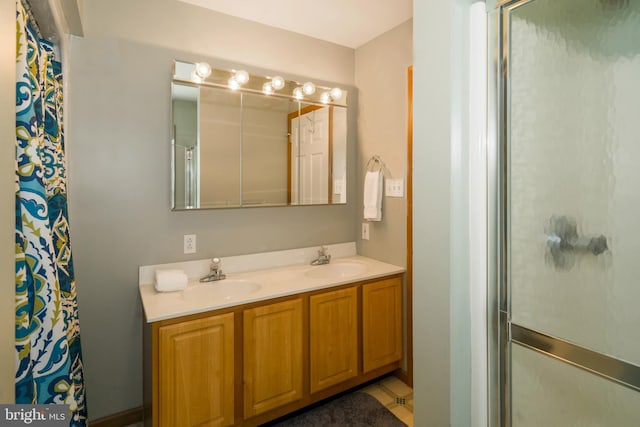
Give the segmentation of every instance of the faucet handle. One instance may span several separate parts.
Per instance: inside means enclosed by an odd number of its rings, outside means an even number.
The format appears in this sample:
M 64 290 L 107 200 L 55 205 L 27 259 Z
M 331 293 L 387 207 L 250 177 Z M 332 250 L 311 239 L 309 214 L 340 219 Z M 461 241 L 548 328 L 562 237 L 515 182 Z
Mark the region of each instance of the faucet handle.
M 219 258 L 213 258 L 212 261 L 211 266 L 211 270 L 217 270 L 220 268 L 221 262 Z
M 328 247 L 324 245 L 323 244 L 318 252 L 318 254 L 321 256 L 327 256 L 328 252 Z

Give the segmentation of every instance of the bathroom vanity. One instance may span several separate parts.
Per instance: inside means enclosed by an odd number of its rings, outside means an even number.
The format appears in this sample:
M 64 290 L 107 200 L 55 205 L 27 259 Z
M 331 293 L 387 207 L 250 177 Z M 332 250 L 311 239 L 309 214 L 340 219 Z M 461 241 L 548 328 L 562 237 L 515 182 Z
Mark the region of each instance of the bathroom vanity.
M 305 263 L 228 274 L 225 280 L 202 284 L 194 281 L 183 291 L 158 294 L 150 283 L 141 284 L 140 292 L 147 319 L 144 330 L 145 424 L 155 426 L 256 426 L 400 368 L 402 353 L 402 268 L 359 256 L 348 256 L 332 260 L 331 264 L 312 267 Z M 224 297 L 215 288 L 226 280 L 242 288 L 236 295 L 223 289 Z

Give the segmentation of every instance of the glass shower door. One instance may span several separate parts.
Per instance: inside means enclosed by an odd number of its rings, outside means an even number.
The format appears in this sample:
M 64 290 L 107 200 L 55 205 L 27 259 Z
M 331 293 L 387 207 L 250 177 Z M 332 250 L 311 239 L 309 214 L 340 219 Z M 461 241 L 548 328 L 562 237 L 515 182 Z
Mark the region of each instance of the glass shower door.
M 500 9 L 502 76 L 502 223 L 503 260 L 502 273 L 505 350 L 505 411 L 504 424 L 516 426 L 640 426 L 640 0 L 530 0 L 502 3 Z

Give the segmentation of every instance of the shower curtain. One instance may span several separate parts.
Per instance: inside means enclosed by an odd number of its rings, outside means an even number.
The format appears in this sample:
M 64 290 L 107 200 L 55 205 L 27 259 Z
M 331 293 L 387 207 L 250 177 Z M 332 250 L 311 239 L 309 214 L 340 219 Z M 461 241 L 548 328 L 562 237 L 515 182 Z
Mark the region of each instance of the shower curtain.
M 20 0 L 17 5 L 16 117 L 16 262 L 15 266 L 16 278 L 16 375 L 15 400 L 17 404 L 66 404 L 70 406 L 70 426 L 85 426 L 87 414 L 75 283 L 69 236 L 66 189 L 66 161 L 64 149 L 64 130 L 62 116 L 62 76 L 60 63 L 54 60 L 54 45 L 38 38 L 33 25 Z

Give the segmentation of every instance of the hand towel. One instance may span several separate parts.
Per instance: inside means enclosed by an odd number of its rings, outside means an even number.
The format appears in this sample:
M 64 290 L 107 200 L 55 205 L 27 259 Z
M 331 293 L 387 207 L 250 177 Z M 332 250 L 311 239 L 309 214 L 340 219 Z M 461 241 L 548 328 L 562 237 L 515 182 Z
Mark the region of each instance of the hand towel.
M 159 292 L 167 292 L 183 290 L 187 286 L 188 278 L 183 270 L 173 269 L 169 269 L 165 270 L 155 270 L 155 289 Z
M 376 171 L 369 171 L 366 173 L 364 185 L 364 219 L 370 221 L 381 221 L 382 217 L 382 202 L 383 180 L 383 175 L 381 170 Z

